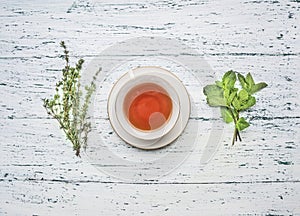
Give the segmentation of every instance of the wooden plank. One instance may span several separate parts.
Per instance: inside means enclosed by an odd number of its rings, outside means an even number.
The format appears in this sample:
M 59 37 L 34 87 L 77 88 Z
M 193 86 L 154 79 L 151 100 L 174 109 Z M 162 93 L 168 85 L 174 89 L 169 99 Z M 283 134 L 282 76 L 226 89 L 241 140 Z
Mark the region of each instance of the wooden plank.
M 230 1 L 226 3 L 218 1 L 194 2 L 171 3 L 156 1 L 145 1 L 141 3 L 125 4 L 110 4 L 106 2 L 96 2 L 89 4 L 84 1 L 77 2 L 67 1 L 56 4 L 49 1 L 49 5 L 28 1 L 20 3 L 16 2 L 3 5 L 0 10 L 2 14 L 0 27 L 1 31 L 0 56 L 13 58 L 18 57 L 35 57 L 54 56 L 57 49 L 55 41 L 66 40 L 74 50 L 82 55 L 94 55 L 99 53 L 99 48 L 94 44 L 101 44 L 101 48 L 109 46 L 116 42 L 138 36 L 155 35 L 166 37 L 177 38 L 194 48 L 202 54 L 263 55 L 294 55 L 300 53 L 299 38 L 299 33 L 296 23 L 299 23 L 299 6 L 297 2 L 289 1 L 273 2 L 266 1 L 246 2 Z
M 299 206 L 295 203 L 299 198 L 300 184 L 290 183 L 271 183 L 219 184 L 174 184 L 158 185 L 154 184 L 144 185 L 133 184 L 93 183 L 82 183 L 78 182 L 70 183 L 46 181 L 12 181 L 12 182 L 0 182 L 0 191 L 4 191 L 7 193 L 0 193 L 0 214 L 5 215 L 17 214 L 20 215 L 56 215 L 60 214 L 67 215 L 164 215 L 197 215 L 201 214 L 210 215 L 228 214 L 232 215 L 249 214 L 253 215 L 257 214 L 286 215 L 298 215 L 300 212 Z
M 112 154 L 124 159 L 122 164 L 118 164 L 120 160 L 104 160 L 95 167 L 89 164 L 90 159 L 86 156 L 82 159 L 75 157 L 69 142 L 65 140 L 64 134 L 62 134 L 54 120 L 40 119 L 16 119 L 12 120 L 2 120 L 0 126 L 1 142 L 0 179 L 22 180 L 27 179 L 51 179 L 71 181 L 82 180 L 87 181 L 92 180 L 120 182 L 126 181 L 149 182 L 155 181 L 173 183 L 242 182 L 264 181 L 268 182 L 279 181 L 300 181 L 299 167 L 300 161 L 298 139 L 299 141 L 299 127 L 283 129 L 285 125 L 300 124 L 299 119 L 291 119 L 257 120 L 252 122 L 252 127 L 242 134 L 244 141 L 234 146 L 229 145 L 232 135 L 233 128 L 228 125 L 224 130 L 217 130 L 221 134 L 220 145 L 217 152 L 208 164 L 204 165 L 199 162 L 212 129 L 210 122 L 201 120 L 190 120 L 189 126 L 180 139 L 184 139 L 199 122 L 198 137 L 190 147 L 180 148 L 180 144 L 173 144 L 163 149 L 155 151 L 143 151 L 129 146 L 119 139 L 117 135 L 113 132 L 108 123 L 102 127 L 103 132 L 99 135 Z M 133 178 L 129 177 L 125 180 L 113 178 L 114 176 L 121 177 L 125 175 L 114 175 L 116 171 L 122 172 L 127 171 L 131 174 L 146 173 L 143 168 L 152 168 L 149 175 Z M 160 164 L 155 162 L 164 156 L 171 163 Z M 103 155 L 100 148 L 99 157 L 105 157 L 105 146 L 103 146 Z M 183 157 L 187 159 L 178 162 L 177 157 Z M 153 172 L 156 168 L 167 173 Z M 169 173 L 163 177 L 157 176 Z M 147 164 L 149 160 L 154 162 Z M 174 163 L 178 163 L 174 168 Z
M 214 73 L 215 79 L 220 78 L 225 71 L 232 69 L 245 73 L 250 71 L 257 81 L 265 81 L 269 84 L 268 88 L 258 95 L 258 101 L 256 107 L 251 110 L 249 115 L 260 117 L 274 118 L 281 117 L 299 117 L 299 90 L 297 69 L 300 65 L 299 57 L 288 57 L 274 56 L 270 57 L 244 56 L 207 57 L 206 60 L 211 66 Z M 47 116 L 42 104 L 41 98 L 50 97 L 53 93 L 55 87 L 55 83 L 61 75 L 60 66 L 64 62 L 60 59 L 23 60 L 19 59 L 12 60 L 4 59 L 0 60 L 0 65 L 4 72 L 1 74 L 0 93 L 7 96 L 0 98 L 0 108 L 1 106 L 0 118 L 46 118 Z M 162 66 L 172 70 L 178 75 L 186 86 L 195 103 L 195 105 L 201 112 L 193 112 L 191 117 L 198 117 L 209 118 L 211 109 L 205 105 L 205 98 L 202 93 L 202 89 L 205 83 L 208 84 L 207 77 L 212 81 L 211 73 L 199 78 L 204 80 L 202 86 L 192 78 L 190 73 L 183 73 L 176 67 L 174 63 L 166 62 Z M 114 82 L 119 78 L 112 73 L 109 80 L 105 82 L 99 81 L 99 86 L 103 86 L 100 92 L 102 100 L 99 102 L 99 106 L 106 110 L 106 100 Z M 99 113 L 99 117 L 107 118 L 107 113 L 104 111 Z M 119 72 L 119 74 L 125 73 L 128 69 L 124 66 L 124 71 Z M 92 58 L 87 58 L 86 67 Z M 19 69 L 22 64 L 22 70 Z M 122 67 L 117 70 L 121 71 Z

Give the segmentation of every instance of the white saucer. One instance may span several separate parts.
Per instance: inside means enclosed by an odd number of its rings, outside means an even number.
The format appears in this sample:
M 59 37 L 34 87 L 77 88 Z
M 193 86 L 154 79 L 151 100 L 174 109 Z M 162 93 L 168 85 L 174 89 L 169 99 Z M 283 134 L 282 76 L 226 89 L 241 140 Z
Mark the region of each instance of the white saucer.
M 112 89 L 109 96 L 108 101 L 108 114 L 111 125 L 116 133 L 127 143 L 137 148 L 150 150 L 151 149 L 157 149 L 165 146 L 169 144 L 175 140 L 183 131 L 188 121 L 190 114 L 190 99 L 188 93 L 186 89 L 180 80 L 173 74 L 167 70 L 159 67 L 154 67 L 149 66 L 145 67 L 139 67 L 132 70 L 123 75 L 115 84 Z M 115 106 L 117 97 L 123 85 L 134 78 L 138 76 L 143 76 L 145 75 L 152 75 L 160 78 L 169 83 L 175 90 L 178 96 L 179 100 L 179 114 L 178 119 L 172 129 L 166 134 L 162 137 L 157 139 L 151 140 L 146 140 L 138 138 L 132 135 L 125 130 L 120 123 L 117 117 L 116 112 L 116 106 Z

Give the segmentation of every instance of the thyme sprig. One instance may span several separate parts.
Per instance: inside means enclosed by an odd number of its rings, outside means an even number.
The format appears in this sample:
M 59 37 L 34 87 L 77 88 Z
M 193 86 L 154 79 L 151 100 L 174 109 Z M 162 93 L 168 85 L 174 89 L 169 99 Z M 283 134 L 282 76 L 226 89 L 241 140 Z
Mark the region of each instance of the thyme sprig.
M 81 148 L 85 149 L 87 145 L 88 134 L 91 130 L 91 124 L 88 120 L 87 112 L 92 96 L 96 89 L 96 83 L 95 85 L 96 78 L 100 70 L 96 72 L 90 84 L 85 87 L 85 93 L 84 97 L 82 101 L 81 100 L 83 93 L 81 89 L 80 81 L 81 75 L 82 66 L 84 62 L 84 59 L 79 59 L 74 68 L 70 66 L 69 57 L 69 52 L 63 40 L 60 45 L 63 49 L 64 54 L 63 57 L 65 61 L 65 66 L 62 70 L 62 79 L 56 83 L 55 93 L 53 97 L 48 99 L 47 98 L 43 99 L 44 104 L 43 105 L 46 109 L 48 114 L 58 121 L 60 127 L 64 132 L 73 145 L 73 149 L 75 152 L 76 156 L 80 156 L 80 152 Z

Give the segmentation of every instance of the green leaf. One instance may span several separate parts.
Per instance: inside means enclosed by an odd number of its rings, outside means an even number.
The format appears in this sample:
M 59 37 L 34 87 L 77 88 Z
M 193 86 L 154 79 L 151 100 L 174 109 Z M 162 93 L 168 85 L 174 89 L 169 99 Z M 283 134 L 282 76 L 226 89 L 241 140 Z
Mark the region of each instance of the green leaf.
M 225 89 L 223 93 L 224 94 L 224 98 L 227 99 L 229 98 L 230 94 L 230 89 Z
M 265 82 L 260 82 L 262 83 L 255 84 L 251 89 L 250 94 L 253 94 L 259 91 L 268 86 Z
M 216 85 L 208 85 L 204 87 L 203 92 L 207 97 L 207 103 L 211 106 L 226 106 L 226 101 L 224 97 L 223 96 L 223 89 Z
M 234 99 L 232 103 L 233 107 L 238 111 L 246 110 L 254 105 L 255 105 L 256 101 L 255 97 L 251 96 L 246 90 L 242 89 L 238 94 L 239 95 L 235 98 Z
M 245 78 L 242 74 L 238 73 L 237 75 L 241 85 L 243 89 L 247 90 L 248 92 L 248 85 Z
M 245 90 L 243 89 L 239 92 L 238 97 L 240 101 L 244 101 L 248 100 L 249 96 L 248 92 Z
M 252 88 L 255 84 L 254 80 L 251 74 L 249 72 L 246 76 L 246 81 L 248 85 L 249 89 L 253 89 Z
M 237 121 L 236 125 L 236 129 L 237 127 L 238 131 L 241 131 L 245 129 L 251 125 L 242 117 Z
M 220 81 L 215 81 L 216 85 L 222 88 L 223 86 L 222 82 Z
M 228 71 L 223 75 L 222 81 L 226 80 L 227 79 L 234 79 L 236 77 L 236 73 L 232 70 Z
M 242 103 L 239 110 L 241 110 L 239 111 L 245 110 L 255 105 L 256 104 L 256 100 L 255 97 L 251 96 L 250 96 L 247 101 L 242 102 Z
M 213 107 L 226 106 L 226 102 L 224 98 L 218 97 L 214 96 L 216 97 L 207 98 L 207 103 L 211 106 Z
M 226 100 L 228 108 L 229 107 L 231 106 L 232 100 L 236 97 L 238 89 L 237 88 L 233 88 L 231 89 L 225 89 L 223 95 L 224 93 L 224 97 Z
M 203 88 L 203 92 L 205 96 L 206 95 L 208 97 L 218 95 L 216 96 L 222 95 L 223 97 L 223 89 L 218 86 L 213 84 L 214 85 L 208 85 Z
M 238 89 L 236 88 L 232 89 L 232 90 L 230 94 L 228 100 L 227 98 L 227 103 L 230 105 L 235 97 L 237 96 Z
M 235 97 L 232 102 L 232 104 L 235 110 L 240 111 L 241 105 L 240 100 L 239 102 L 238 97 Z
M 236 80 L 236 73 L 234 71 L 230 70 L 231 71 L 226 72 L 223 77 L 222 79 L 223 87 L 227 88 L 225 89 L 230 89 L 234 88 L 234 87 Z
M 221 115 L 223 119 L 226 123 L 230 123 L 233 122 L 233 118 L 231 113 L 229 109 L 230 108 L 222 107 L 221 108 Z

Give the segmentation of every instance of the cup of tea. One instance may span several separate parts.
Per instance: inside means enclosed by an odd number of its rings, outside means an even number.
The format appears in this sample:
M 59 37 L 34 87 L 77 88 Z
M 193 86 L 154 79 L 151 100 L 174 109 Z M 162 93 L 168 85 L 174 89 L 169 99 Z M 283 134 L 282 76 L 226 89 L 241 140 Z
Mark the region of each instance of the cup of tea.
M 144 140 L 151 140 L 160 138 L 167 134 L 175 125 L 179 115 L 179 99 L 175 90 L 168 81 L 156 75 L 142 74 L 138 71 L 132 71 L 132 77 L 121 87 L 116 99 L 115 107 L 117 119 L 125 131 L 135 137 Z
M 127 143 L 133 146 L 143 149 L 156 149 L 167 145 L 174 141 L 183 131 L 188 121 L 190 113 L 190 101 L 188 92 L 182 82 L 172 73 L 164 68 L 153 66 L 142 66 L 130 70 L 118 79 L 111 89 L 108 99 L 107 107 L 109 120 L 113 129 L 118 135 L 122 139 Z

